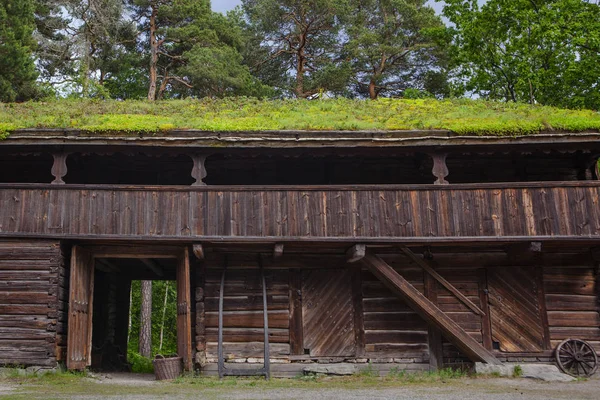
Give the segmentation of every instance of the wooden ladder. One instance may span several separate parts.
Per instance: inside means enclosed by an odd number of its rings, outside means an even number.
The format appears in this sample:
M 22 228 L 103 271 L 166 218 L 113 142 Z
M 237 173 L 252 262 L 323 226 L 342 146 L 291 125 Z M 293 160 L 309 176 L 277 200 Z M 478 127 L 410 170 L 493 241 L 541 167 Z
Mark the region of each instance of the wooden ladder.
M 218 368 L 219 378 L 226 376 L 264 376 L 268 380 L 270 377 L 270 361 L 269 338 L 268 320 L 267 297 L 266 283 L 262 261 L 259 254 L 258 259 L 261 281 L 263 300 L 263 313 L 264 335 L 264 363 L 262 368 L 254 369 L 232 369 L 226 368 L 223 352 L 223 314 L 224 292 L 226 275 L 228 263 L 227 256 L 225 260 L 221 279 L 219 296 L 218 335 Z

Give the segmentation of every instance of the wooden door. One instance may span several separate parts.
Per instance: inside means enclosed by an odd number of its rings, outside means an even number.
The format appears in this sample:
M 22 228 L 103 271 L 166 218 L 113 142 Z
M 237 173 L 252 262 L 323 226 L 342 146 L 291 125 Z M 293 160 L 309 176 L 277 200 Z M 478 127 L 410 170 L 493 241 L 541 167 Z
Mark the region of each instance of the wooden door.
M 488 270 L 488 294 L 490 309 L 492 340 L 498 343 L 501 352 L 539 352 L 544 350 L 544 332 L 540 308 L 535 270 L 531 268 L 498 268 Z
M 309 350 L 311 356 L 351 357 L 356 354 L 354 315 L 351 279 L 351 271 L 346 269 L 338 270 L 304 270 L 302 278 L 302 307 L 304 348 Z
M 78 246 L 74 246 L 72 250 L 70 272 L 68 330 L 67 355 L 67 368 L 71 370 L 82 370 L 91 365 L 92 320 L 93 314 L 94 271 L 93 258 L 90 252 Z
M 178 259 L 177 271 L 176 275 L 177 281 L 177 349 L 179 356 L 183 357 L 184 368 L 190 372 L 192 369 L 192 355 L 191 332 L 191 311 L 190 276 L 189 249 L 186 247 L 182 255 Z

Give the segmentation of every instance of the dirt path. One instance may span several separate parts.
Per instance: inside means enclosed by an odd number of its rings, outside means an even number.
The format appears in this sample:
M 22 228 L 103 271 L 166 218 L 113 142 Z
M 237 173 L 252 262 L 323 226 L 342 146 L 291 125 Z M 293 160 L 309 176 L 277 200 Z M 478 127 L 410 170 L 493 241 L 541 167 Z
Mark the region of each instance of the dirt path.
M 299 400 L 420 399 L 453 400 L 556 399 L 578 400 L 583 399 L 595 400 L 600 398 L 600 379 L 569 383 L 546 383 L 527 379 L 469 378 L 430 383 L 387 382 L 379 384 L 377 380 L 356 381 L 341 385 L 339 381 L 301 382 L 294 380 L 277 380 L 270 382 L 246 380 L 237 381 L 197 380 L 189 379 L 182 382 L 168 383 L 154 381 L 152 375 L 114 374 L 81 379 L 66 383 L 54 382 L 47 384 L 36 382 L 19 385 L 0 381 L 0 399 L 70 399 L 93 400 L 106 398 L 132 400 L 161 399 L 175 400 L 184 399 L 272 399 Z

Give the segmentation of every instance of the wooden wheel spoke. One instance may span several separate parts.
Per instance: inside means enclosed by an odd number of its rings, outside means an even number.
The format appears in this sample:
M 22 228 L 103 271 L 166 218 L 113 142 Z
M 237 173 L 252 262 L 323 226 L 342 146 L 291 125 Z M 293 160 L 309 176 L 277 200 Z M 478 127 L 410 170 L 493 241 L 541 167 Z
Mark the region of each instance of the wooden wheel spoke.
M 585 341 L 578 339 L 567 339 L 558 345 L 555 353 L 556 355 L 556 361 L 561 370 L 566 373 L 573 376 L 590 376 L 597 370 L 598 364 L 597 356 L 593 347 Z

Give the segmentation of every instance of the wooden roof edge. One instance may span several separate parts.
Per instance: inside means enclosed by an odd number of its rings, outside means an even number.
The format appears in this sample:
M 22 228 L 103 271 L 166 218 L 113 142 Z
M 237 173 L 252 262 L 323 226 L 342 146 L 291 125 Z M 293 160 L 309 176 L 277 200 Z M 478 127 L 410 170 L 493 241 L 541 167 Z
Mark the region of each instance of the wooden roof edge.
M 375 131 L 230 131 L 218 132 L 195 130 L 176 130 L 160 132 L 92 132 L 76 129 L 24 129 L 15 131 L 7 138 L 0 141 L 0 145 L 67 145 L 71 144 L 159 146 L 204 147 L 359 147 L 432 146 L 526 144 L 547 144 L 600 142 L 600 131 L 589 130 L 580 132 L 560 131 L 545 131 L 535 134 L 513 135 L 462 135 L 446 130 Z

